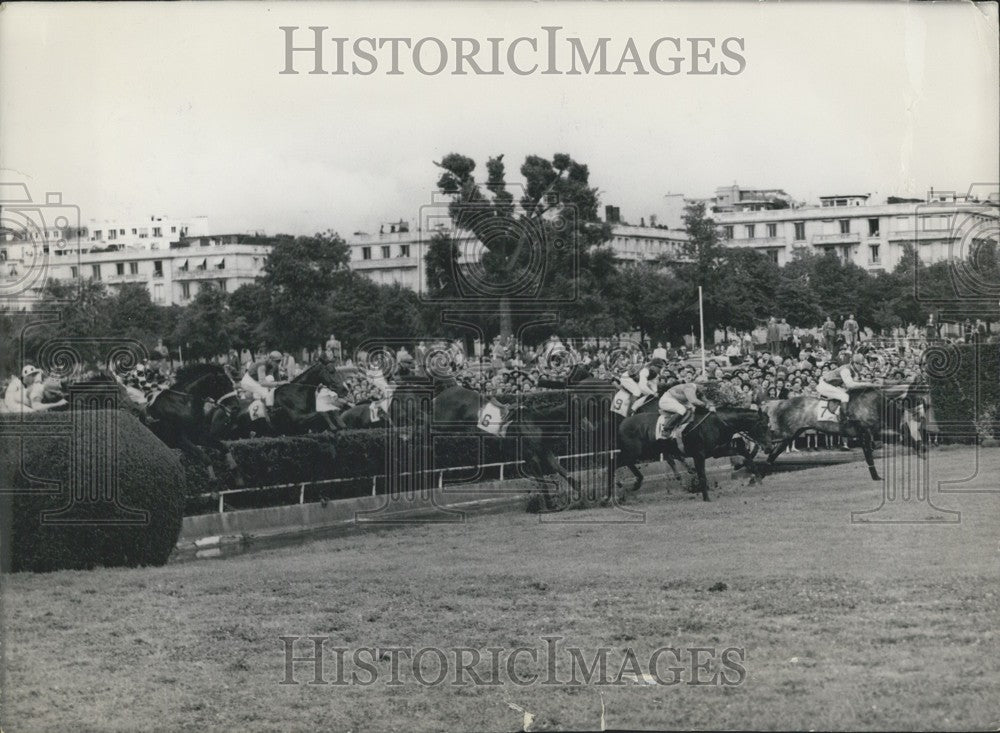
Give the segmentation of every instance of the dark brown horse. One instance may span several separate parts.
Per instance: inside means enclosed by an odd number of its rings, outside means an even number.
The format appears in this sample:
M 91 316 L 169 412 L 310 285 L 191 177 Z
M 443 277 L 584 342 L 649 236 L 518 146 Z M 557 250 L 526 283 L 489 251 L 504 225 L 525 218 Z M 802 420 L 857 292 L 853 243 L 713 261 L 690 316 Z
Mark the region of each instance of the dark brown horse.
M 619 427 L 618 438 L 619 452 L 613 461 L 608 472 L 607 501 L 613 496 L 616 466 L 627 466 L 637 480 L 629 490 L 634 493 L 641 487 L 643 476 L 636 464 L 644 460 L 657 460 L 660 454 L 667 460 L 675 475 L 679 477 L 672 458 L 692 457 L 703 500 L 709 501 L 708 484 L 705 468 L 705 459 L 736 455 L 743 456 L 752 475 L 756 472 L 753 460 L 759 446 L 769 446 L 768 416 L 758 410 L 732 407 L 719 409 L 715 412 L 697 412 L 694 421 L 682 437 L 683 452 L 673 439 L 658 439 L 656 432 L 657 412 L 641 412 L 624 419 Z M 746 436 L 747 440 L 733 441 L 736 435 Z
M 579 487 L 576 480 L 559 461 L 558 455 L 565 447 L 569 435 L 580 428 L 580 424 L 574 421 L 569 392 L 557 390 L 507 396 L 491 399 L 479 392 L 459 386 L 452 386 L 444 389 L 431 400 L 429 408 L 417 416 L 417 431 L 456 433 L 481 435 L 500 433 L 496 428 L 496 420 L 500 421 L 503 438 L 518 441 L 525 475 L 538 480 L 554 474 L 563 477 L 571 488 L 573 495 L 578 495 Z M 407 410 L 395 401 L 406 400 L 402 390 L 394 395 L 393 414 L 405 416 Z M 555 507 L 554 496 L 547 490 L 542 494 L 547 507 L 551 509 Z
M 859 440 L 872 479 L 878 481 L 880 477 L 875 467 L 873 455 L 875 440 L 887 433 L 897 435 L 920 455 L 926 455 L 926 415 L 929 410 L 928 398 L 916 385 L 904 383 L 887 387 L 867 387 L 849 391 L 850 401 L 841 407 L 838 420 L 823 409 L 823 398 L 811 396 L 802 396 L 766 403 L 765 409 L 769 416 L 771 436 L 774 444 L 767 461 L 770 465 L 805 430 L 815 430 L 825 433 Z
M 202 447 L 214 448 L 223 454 L 237 486 L 243 486 L 245 482 L 232 454 L 222 441 L 230 436 L 230 414 L 218 401 L 234 393 L 234 384 L 221 365 L 193 363 L 180 368 L 171 387 L 156 394 L 146 406 L 150 429 L 168 446 L 181 449 L 196 456 L 206 467 L 211 478 L 215 478 L 211 460 Z
M 316 412 L 316 391 L 322 385 L 342 395 L 345 391 L 343 382 L 330 362 L 320 360 L 306 369 L 289 382 L 277 387 L 274 394 L 274 405 L 271 411 L 271 421 L 279 435 L 296 435 L 314 431 L 336 431 L 338 426 L 332 412 Z

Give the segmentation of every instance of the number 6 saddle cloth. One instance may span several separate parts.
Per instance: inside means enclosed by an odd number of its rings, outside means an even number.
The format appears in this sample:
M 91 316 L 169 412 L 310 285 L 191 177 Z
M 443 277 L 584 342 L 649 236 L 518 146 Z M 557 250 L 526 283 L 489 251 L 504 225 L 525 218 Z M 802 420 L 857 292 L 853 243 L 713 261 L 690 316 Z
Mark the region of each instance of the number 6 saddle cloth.
M 479 412 L 477 422 L 477 427 L 481 430 L 495 436 L 504 437 L 506 434 L 512 412 L 510 408 L 490 399 L 487 403 L 482 406 Z

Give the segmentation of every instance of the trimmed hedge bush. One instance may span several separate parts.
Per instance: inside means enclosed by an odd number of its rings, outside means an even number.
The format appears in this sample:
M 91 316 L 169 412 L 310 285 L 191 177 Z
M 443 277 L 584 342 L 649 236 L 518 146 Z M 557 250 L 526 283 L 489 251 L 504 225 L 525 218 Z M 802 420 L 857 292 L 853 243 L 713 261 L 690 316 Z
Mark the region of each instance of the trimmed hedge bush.
M 982 428 L 998 418 L 997 410 L 1000 405 L 1000 344 L 984 344 L 949 347 L 928 353 L 925 368 L 928 379 L 935 418 L 943 435 L 972 440 L 978 432 L 982 437 Z
M 77 501 L 62 519 L 78 523 L 50 523 L 58 518 L 43 519 L 43 512 L 57 512 L 72 503 L 70 480 L 73 467 L 70 413 L 35 413 L 16 418 L 8 415 L 0 419 L 0 477 L 4 491 L 0 498 L 0 531 L 4 540 L 0 549 L 0 566 L 5 571 L 44 571 L 112 566 L 163 565 L 177 542 L 183 516 L 186 478 L 178 457 L 133 416 L 123 411 L 94 410 L 73 417 L 94 420 L 99 434 L 106 429 L 116 434 L 116 451 L 109 466 L 83 471 L 82 488 L 86 495 L 109 487 L 94 483 L 93 476 L 105 474 L 108 467 L 117 477 L 117 502 L 129 510 L 148 512 L 148 519 L 142 524 L 105 523 L 110 520 L 130 519 L 102 496 L 96 501 Z

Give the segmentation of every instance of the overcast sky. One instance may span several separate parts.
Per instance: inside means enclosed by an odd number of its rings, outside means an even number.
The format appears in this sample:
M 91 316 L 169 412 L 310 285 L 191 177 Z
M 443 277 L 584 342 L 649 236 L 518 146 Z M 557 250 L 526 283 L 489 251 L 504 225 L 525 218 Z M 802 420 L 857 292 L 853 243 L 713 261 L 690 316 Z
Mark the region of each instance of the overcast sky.
M 566 152 L 588 165 L 605 203 L 617 204 L 630 221 L 656 212 L 666 191 L 701 197 L 734 180 L 747 187 L 780 187 L 802 200 L 833 192 L 923 196 L 928 188 L 965 190 L 971 182 L 998 181 L 998 55 L 995 4 L 809 3 L 632 4 L 466 3 L 408 5 L 401 3 L 276 4 L 235 2 L 222 4 L 7 4 L 0 14 L 0 165 L 5 180 L 27 181 L 36 198 L 56 189 L 88 219 L 155 214 L 208 216 L 212 230 L 308 233 L 329 227 L 345 234 L 397 218 L 415 219 L 432 194 L 438 172 L 431 163 L 452 150 L 468 154 L 484 165 L 487 155 L 504 153 L 512 180 L 525 154 Z M 644 50 L 658 37 L 743 37 L 746 69 L 739 75 L 613 76 L 422 76 L 407 61 L 404 75 L 386 77 L 387 51 L 379 52 L 381 66 L 374 76 L 278 75 L 284 64 L 284 26 L 300 26 L 304 43 L 309 25 L 330 26 L 327 36 L 492 37 L 544 36 L 541 26 L 555 25 L 591 45 L 606 35 L 614 66 L 629 36 Z

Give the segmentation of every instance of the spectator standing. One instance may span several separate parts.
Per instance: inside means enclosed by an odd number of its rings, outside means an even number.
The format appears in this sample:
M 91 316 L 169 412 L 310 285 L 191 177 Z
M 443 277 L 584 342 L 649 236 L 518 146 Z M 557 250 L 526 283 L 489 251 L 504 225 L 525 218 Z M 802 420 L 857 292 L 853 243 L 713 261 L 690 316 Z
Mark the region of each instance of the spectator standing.
M 342 346 L 340 341 L 336 338 L 335 334 L 331 334 L 326 344 L 327 357 L 332 360 L 337 364 L 341 363 L 343 357 L 342 352 Z
M 768 321 L 766 333 L 767 349 L 772 355 L 776 355 L 780 353 L 781 334 L 776 319 L 772 316 Z
M 854 318 L 854 314 L 850 314 L 843 323 L 843 333 L 846 345 L 848 349 L 853 351 L 857 344 L 858 338 L 859 327 L 857 322 Z
M 785 318 L 781 318 L 778 324 L 777 324 L 781 349 L 779 352 L 783 355 L 794 353 L 792 349 L 792 330 Z
M 833 352 L 836 344 L 836 334 L 837 330 L 834 322 L 828 314 L 822 326 L 821 331 L 824 345 L 827 351 Z

